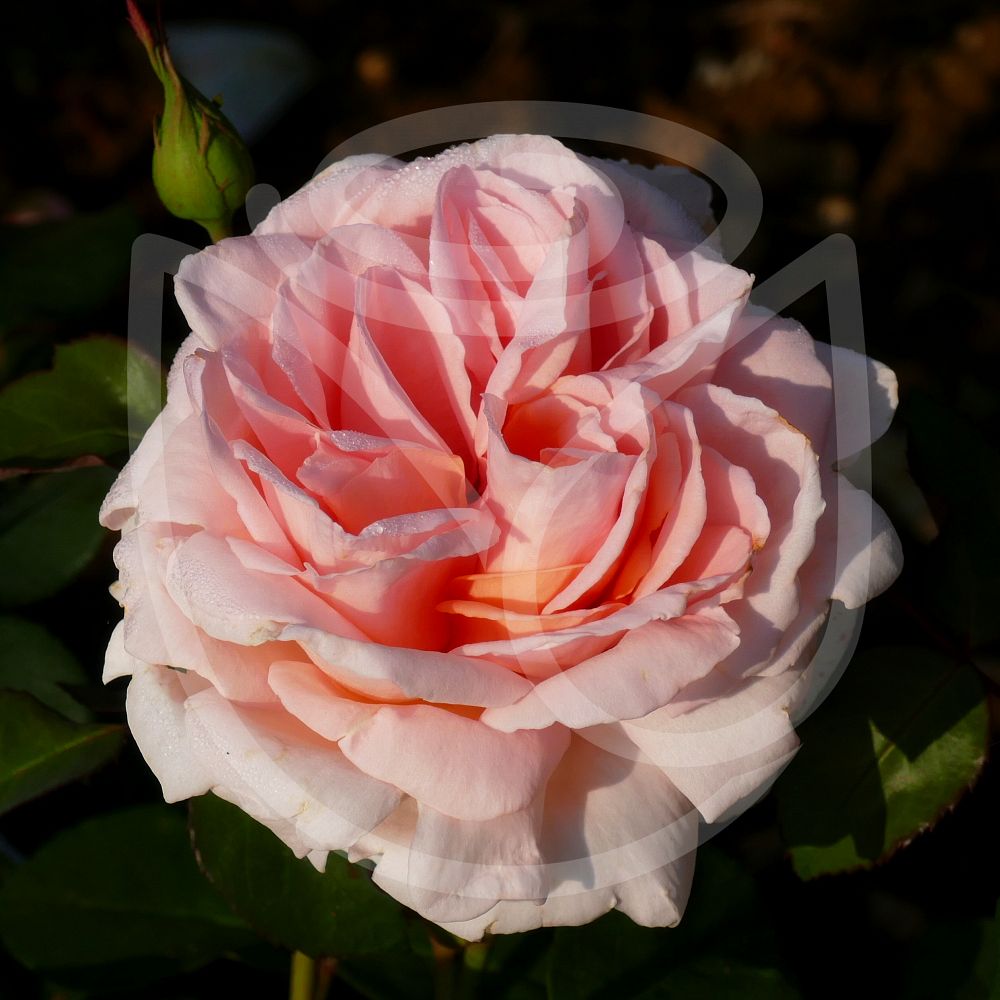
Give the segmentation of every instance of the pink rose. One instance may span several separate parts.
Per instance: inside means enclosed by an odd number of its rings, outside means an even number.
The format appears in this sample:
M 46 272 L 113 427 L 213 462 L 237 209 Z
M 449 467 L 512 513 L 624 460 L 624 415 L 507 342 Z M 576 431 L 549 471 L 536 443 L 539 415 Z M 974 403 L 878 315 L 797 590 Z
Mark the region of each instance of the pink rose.
M 762 321 L 747 301 L 752 276 L 727 264 L 706 234 L 711 189 L 688 171 L 591 160 L 544 136 L 498 136 L 408 164 L 372 155 L 339 162 L 282 204 L 248 237 L 228 239 L 184 260 L 175 287 L 192 330 L 170 370 L 168 404 L 105 500 L 102 523 L 123 533 L 116 552 L 124 617 L 109 645 L 105 678 L 129 674 L 128 717 L 136 741 L 170 801 L 214 791 L 266 824 L 296 852 L 322 867 L 330 850 L 375 861 L 374 880 L 407 905 L 464 937 L 589 921 L 615 906 L 643 925 L 676 924 L 686 903 L 700 824 L 730 817 L 767 786 L 797 747 L 791 715 L 804 705 L 801 680 L 834 599 L 853 609 L 889 584 L 899 569 L 898 541 L 881 511 L 837 471 L 835 463 L 885 430 L 896 399 L 893 374 L 874 361 L 817 343 L 792 320 Z M 832 364 L 868 372 L 874 411 L 834 451 Z

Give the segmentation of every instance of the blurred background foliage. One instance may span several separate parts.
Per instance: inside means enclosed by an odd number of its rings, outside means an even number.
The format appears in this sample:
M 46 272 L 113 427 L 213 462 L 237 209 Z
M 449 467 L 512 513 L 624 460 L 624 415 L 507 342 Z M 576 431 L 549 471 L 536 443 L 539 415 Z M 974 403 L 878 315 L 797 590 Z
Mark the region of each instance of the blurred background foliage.
M 161 401 L 161 361 L 125 350 L 130 243 L 142 231 L 197 244 L 198 228 L 165 215 L 150 182 L 151 123 L 161 95 L 118 1 L 75 5 L 8 4 L 0 37 L 4 138 L 0 148 L 0 950 L 0 998 L 283 996 L 291 946 L 316 955 L 337 996 L 429 996 L 452 987 L 472 997 L 840 997 L 849 991 L 902 999 L 999 996 L 1000 780 L 991 757 L 1000 662 L 999 566 L 1000 256 L 993 227 L 1000 216 L 1000 10 L 975 0 L 867 3 L 856 0 L 744 0 L 675 4 L 583 0 L 385 5 L 302 0 L 163 4 L 178 61 L 207 93 L 223 92 L 226 112 L 249 139 L 259 179 L 291 194 L 335 144 L 373 124 L 421 109 L 476 100 L 537 99 L 589 102 L 647 112 L 689 124 L 729 144 L 752 165 L 765 190 L 764 224 L 738 263 L 764 278 L 834 231 L 851 234 L 859 250 L 868 350 L 900 375 L 900 418 L 874 452 L 875 493 L 897 524 L 907 553 L 903 577 L 868 609 L 860 652 L 836 692 L 803 727 L 804 748 L 771 794 L 701 850 L 691 908 L 678 931 L 645 931 L 615 913 L 585 928 L 541 931 L 464 950 L 375 894 L 361 870 L 335 865 L 325 878 L 300 865 L 263 830 L 217 799 L 168 808 L 124 729 L 123 685 L 100 686 L 103 651 L 120 611 L 110 595 L 112 537 L 95 524 L 100 497 Z M 827 323 L 824 294 L 816 289 L 788 310 L 821 337 Z M 168 296 L 164 362 L 185 331 Z

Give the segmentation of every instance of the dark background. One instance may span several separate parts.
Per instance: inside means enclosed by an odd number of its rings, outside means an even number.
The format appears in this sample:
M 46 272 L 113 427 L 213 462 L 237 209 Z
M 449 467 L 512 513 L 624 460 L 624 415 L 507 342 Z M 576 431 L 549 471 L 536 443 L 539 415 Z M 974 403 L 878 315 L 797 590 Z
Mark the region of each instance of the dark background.
M 1000 199 L 1000 12 L 991 3 L 768 0 L 691 4 L 556 2 L 384 6 L 285 0 L 279 3 L 164 3 L 165 21 L 246 21 L 292 32 L 315 63 L 311 85 L 252 146 L 258 177 L 288 195 L 305 181 L 331 147 L 370 125 L 421 109 L 473 101 L 535 99 L 587 102 L 640 111 L 685 123 L 721 140 L 749 161 L 764 187 L 764 223 L 738 263 L 765 278 L 834 231 L 852 235 L 859 252 L 868 351 L 899 375 L 902 406 L 894 431 L 875 453 L 876 495 L 896 523 L 907 554 L 903 577 L 868 610 L 862 646 L 902 640 L 947 650 L 979 667 L 991 699 L 998 660 L 989 596 L 997 590 L 995 497 L 989 487 L 998 425 L 1000 329 L 996 224 Z M 982 931 L 1000 896 L 998 776 L 989 762 L 975 786 L 937 825 L 873 870 L 802 883 L 784 858 L 772 802 L 768 798 L 723 833 L 719 842 L 754 872 L 767 909 L 776 922 L 782 957 L 805 996 L 951 996 L 976 960 Z M 152 118 L 160 106 L 159 88 L 117 2 L 72 5 L 8 4 L 0 31 L 0 214 L 5 225 L 23 225 L 128 203 L 142 230 L 200 243 L 198 227 L 172 219 L 160 207 L 148 176 Z M 127 803 L 155 800 L 159 790 L 131 745 L 118 761 L 85 781 L 14 810 L 1 826 L 10 853 L 27 854 L 68 823 Z M 113 577 L 109 543 L 81 579 L 56 597 L 25 610 L 74 649 L 95 679 L 119 608 L 105 590 Z M 0 344 L 0 373 L 5 380 L 47 363 L 53 344 L 96 332 L 125 336 L 127 270 L 106 300 L 73 316 L 21 319 Z M 157 987 L 163 996 L 214 996 L 220 990 L 282 996 L 286 970 L 277 956 L 247 967 L 218 961 L 198 974 Z M 43 987 L 8 960 L 0 966 L 0 995 L 43 996 Z M 824 295 L 817 290 L 789 310 L 821 338 L 826 324 Z M 88 693 L 90 706 L 107 718 L 120 718 L 122 693 L 117 686 Z M 938 570 L 942 550 L 961 553 L 959 583 Z M 168 344 L 182 333 L 176 311 L 169 311 Z M 130 237 L 108 250 L 127 265 Z

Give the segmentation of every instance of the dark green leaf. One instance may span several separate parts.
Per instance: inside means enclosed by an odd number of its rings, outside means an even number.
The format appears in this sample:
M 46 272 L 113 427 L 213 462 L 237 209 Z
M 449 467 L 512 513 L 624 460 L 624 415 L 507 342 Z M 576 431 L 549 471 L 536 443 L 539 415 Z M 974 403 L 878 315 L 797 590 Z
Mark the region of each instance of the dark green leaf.
M 999 903 L 992 919 L 987 926 L 986 937 L 986 943 L 984 947 L 984 959 L 981 963 L 977 963 L 977 968 L 982 968 L 984 976 L 988 989 L 987 995 L 989 1000 L 1000 1000 L 1000 905 Z
M 986 1000 L 992 996 L 990 989 L 995 980 L 997 968 L 997 925 L 995 920 L 956 919 L 935 921 L 913 942 L 911 959 L 906 968 L 902 994 L 904 1000 L 938 1000 L 944 996 L 952 1000 Z
M 72 781 L 105 763 L 120 747 L 122 728 L 116 725 L 82 725 L 70 722 L 44 707 L 28 695 L 20 692 L 0 691 L 0 814 L 59 785 Z
M 0 462 L 48 462 L 88 455 L 108 456 L 123 451 L 139 440 L 160 409 L 162 379 L 159 365 L 151 359 L 127 347 L 123 341 L 109 337 L 94 337 L 57 347 L 52 370 L 31 373 L 0 390 Z
M 637 1000 L 793 1000 L 800 995 L 780 971 L 774 968 L 760 966 L 721 955 L 703 955 L 668 973 L 661 982 L 638 995 Z
M 0 891 L 0 935 L 9 951 L 23 964 L 61 982 L 109 985 L 111 981 L 146 982 L 182 968 L 193 968 L 222 954 L 248 945 L 254 937 L 198 871 L 182 814 L 158 804 L 98 817 L 56 836 L 9 877 Z
M 76 215 L 67 219 L 28 226 L 5 226 L 0 229 L 0 328 L 9 329 L 29 319 L 76 317 L 103 304 L 127 276 L 132 242 L 139 233 L 138 219 L 130 206 L 123 204 L 98 213 Z
M 922 601 L 929 610 L 964 642 L 975 648 L 1000 640 L 1000 617 L 995 612 L 992 593 L 1000 552 L 1000 454 L 980 431 L 949 408 L 921 393 L 913 393 L 902 412 L 908 425 L 909 462 L 920 485 L 938 509 L 941 533 L 929 548 L 922 576 Z
M 988 713 L 980 680 L 974 668 L 923 647 L 881 647 L 857 656 L 830 699 L 801 727 L 802 749 L 776 786 L 782 830 L 797 872 L 805 878 L 862 867 L 875 862 L 935 822 L 974 780 L 984 760 L 988 734 Z
M 434 962 L 426 927 L 421 921 L 413 920 L 410 926 L 410 946 L 396 944 L 391 953 L 379 952 L 354 956 L 338 961 L 337 978 L 342 980 L 363 996 L 372 1000 L 395 1000 L 401 996 L 411 1000 L 430 1000 L 434 995 Z
M 0 616 L 0 689 L 27 691 L 39 701 L 75 722 L 87 722 L 91 715 L 61 685 L 83 685 L 86 681 L 85 674 L 73 655 L 64 645 L 42 627 L 26 620 L 10 616 Z
M 100 505 L 115 477 L 115 471 L 103 465 L 15 478 L 0 484 L 0 575 L 0 605 L 26 604 L 53 594 L 71 580 L 86 566 L 108 533 L 96 522 Z
M 200 863 L 214 884 L 241 914 L 268 939 L 311 955 L 340 957 L 389 950 L 405 941 L 407 929 L 402 907 L 373 884 L 367 871 L 331 853 L 325 874 L 320 874 L 306 859 L 298 859 L 270 831 L 236 807 L 209 794 L 191 802 L 191 826 Z
M 633 996 L 690 998 L 742 996 L 793 997 L 797 995 L 776 967 L 772 927 L 756 896 L 754 881 L 737 863 L 718 850 L 706 845 L 699 849 L 694 883 L 688 909 L 677 929 L 642 928 L 615 910 L 587 926 L 557 929 L 551 959 L 549 993 L 551 1000 L 613 1000 Z
M 487 954 L 484 966 L 478 978 L 473 978 L 473 986 L 480 989 L 485 996 L 501 998 L 505 1000 L 544 1000 L 548 994 L 549 965 L 551 948 L 555 933 L 551 928 L 536 930 L 526 934 L 500 935 L 486 939 Z M 478 996 L 474 990 L 471 995 Z
M 922 392 L 915 391 L 908 395 L 902 412 L 908 429 L 908 454 L 913 469 L 926 492 L 944 499 L 950 508 L 960 511 L 976 509 L 988 512 L 995 518 L 1000 514 L 1000 454 L 979 430 L 956 411 Z

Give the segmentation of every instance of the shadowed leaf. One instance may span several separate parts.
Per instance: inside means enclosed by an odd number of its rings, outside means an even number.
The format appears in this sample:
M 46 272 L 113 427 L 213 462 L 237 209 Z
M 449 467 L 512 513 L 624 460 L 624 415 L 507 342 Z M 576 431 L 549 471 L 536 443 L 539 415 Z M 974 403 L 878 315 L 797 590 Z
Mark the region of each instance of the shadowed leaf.
M 0 390 L 0 462 L 49 462 L 89 455 L 107 456 L 122 452 L 137 443 L 160 409 L 162 385 L 160 366 L 151 359 L 129 348 L 123 341 L 109 337 L 93 337 L 56 347 L 53 369 L 27 375 Z
M 330 853 L 325 874 L 319 873 L 308 860 L 298 859 L 272 832 L 238 808 L 210 794 L 191 801 L 191 826 L 200 864 L 213 883 L 242 915 L 268 939 L 311 955 L 340 957 L 389 950 L 405 941 L 407 930 L 402 907 L 374 885 L 365 869 Z
M 27 604 L 57 592 L 84 568 L 97 551 L 107 534 L 97 521 L 99 507 L 115 477 L 115 471 L 107 467 L 97 466 L 41 474 L 0 483 L 0 563 L 4 570 L 0 577 L 0 606 Z
M 988 715 L 980 678 L 970 665 L 956 662 L 935 651 L 918 647 L 881 647 L 862 654 L 853 661 L 831 698 L 801 728 L 802 748 L 776 786 L 782 831 L 798 875 L 808 878 L 870 865 L 932 824 L 972 783 L 984 760 L 988 736 Z
M 61 982 L 107 986 L 149 982 L 173 972 L 194 968 L 220 955 L 249 945 L 254 937 L 198 871 L 182 814 L 160 804 L 98 817 L 57 835 L 9 876 L 0 890 L 0 936 L 10 952 L 23 964 Z
M 120 748 L 122 728 L 116 725 L 81 725 L 70 722 L 41 705 L 26 693 L 0 690 L 0 813 L 81 776 L 104 764 Z

